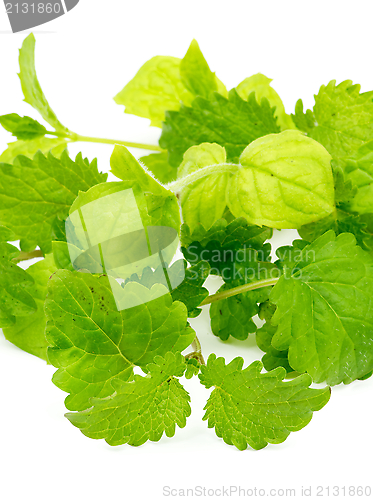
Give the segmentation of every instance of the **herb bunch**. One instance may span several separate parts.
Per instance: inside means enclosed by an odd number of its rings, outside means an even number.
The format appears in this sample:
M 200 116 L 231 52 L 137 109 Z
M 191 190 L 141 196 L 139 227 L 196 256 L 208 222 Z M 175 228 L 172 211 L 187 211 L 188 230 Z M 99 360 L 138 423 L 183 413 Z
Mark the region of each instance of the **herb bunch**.
M 225 442 L 241 450 L 282 443 L 292 431 L 301 430 L 330 399 L 330 386 L 367 379 L 373 372 L 373 92 L 360 93 L 360 86 L 348 81 L 323 85 L 315 97 L 314 109 L 304 111 L 301 99 L 297 102 L 294 114 L 288 115 L 269 78 L 259 74 L 248 78 L 229 91 L 210 69 L 196 41 L 192 42 L 184 58 L 157 56 L 148 61 L 114 99 L 127 112 L 150 120 L 151 125 L 162 128 L 158 146 L 90 137 L 74 133 L 61 123 L 47 101 L 37 78 L 34 59 L 35 40 L 32 34 L 25 39 L 20 52 L 20 79 L 25 101 L 41 114 L 44 125 L 30 117 L 11 114 L 0 116 L 0 124 L 16 138 L 0 156 L 0 326 L 9 342 L 57 367 L 52 382 L 66 393 L 67 419 L 89 437 L 106 440 L 110 445 L 137 445 L 175 435 L 176 426 L 184 427 L 191 411 L 189 394 L 182 385 L 182 377 L 198 376 L 202 386 L 213 389 L 205 408 L 204 419 Z M 146 225 L 172 228 L 179 235 L 183 258 L 129 274 L 120 288 L 143 299 L 141 304 L 119 310 L 113 291 L 111 272 L 85 272 L 72 263 L 67 230 L 70 215 L 88 204 L 131 188 L 136 193 Z M 242 357 L 227 363 L 212 353 L 205 362 L 200 341 L 188 321 L 209 304 L 212 332 L 223 342 L 232 337 L 242 341 L 254 334 L 264 357 L 244 369 Z M 88 142 L 114 144 L 110 170 L 119 181 L 107 183 L 107 175 L 99 172 L 96 161 L 87 160 L 80 154 L 74 159 L 67 154 L 70 142 Z M 301 239 L 276 250 L 277 260 L 271 260 L 271 240 L 274 230 L 297 229 Z M 106 204 L 105 217 L 110 219 L 108 234 L 123 223 L 120 208 Z M 182 272 L 182 282 L 160 294 L 165 268 L 169 277 Z M 222 287 L 212 296 L 204 286 L 209 275 L 221 276 Z M 137 161 L 126 147 L 154 151 Z M 25 270 L 18 263 L 37 257 L 42 259 Z M 310 388 L 311 382 L 328 384 L 324 389 Z M 134 374 L 138 366 L 144 375 Z

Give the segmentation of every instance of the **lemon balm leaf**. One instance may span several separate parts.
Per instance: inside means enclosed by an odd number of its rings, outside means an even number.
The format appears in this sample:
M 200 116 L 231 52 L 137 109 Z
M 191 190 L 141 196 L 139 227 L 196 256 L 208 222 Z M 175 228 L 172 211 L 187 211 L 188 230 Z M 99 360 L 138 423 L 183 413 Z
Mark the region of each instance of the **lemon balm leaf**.
M 278 350 L 289 350 L 289 362 L 294 371 L 309 373 L 315 382 L 326 382 L 330 385 L 352 382 L 373 369 L 373 307 L 370 298 L 373 292 L 373 258 L 356 245 L 356 241 L 352 233 L 344 233 L 336 237 L 333 231 L 329 231 L 310 244 L 295 252 L 292 264 L 288 265 L 284 275 L 273 289 L 270 300 L 276 305 L 277 309 L 272 319 L 272 324 L 278 327 L 272 341 L 273 347 Z
M 51 346 L 48 350 L 48 360 L 58 369 L 53 378 L 53 382 L 61 389 L 70 394 L 66 399 L 66 405 L 69 410 L 81 410 L 91 406 L 90 397 L 108 397 L 114 393 L 111 383 L 114 378 L 124 381 L 132 380 L 134 365 L 143 368 L 154 361 L 155 356 L 164 356 L 168 351 L 179 352 L 187 348 L 195 338 L 195 332 L 187 325 L 187 307 L 180 302 L 174 302 L 168 292 L 153 301 L 151 291 L 137 283 L 126 283 L 125 288 L 128 293 L 135 293 L 142 297 L 143 304 L 119 311 L 113 293 L 109 280 L 106 275 L 96 276 L 86 273 L 70 272 L 66 270 L 58 270 L 50 280 L 45 308 L 47 318 L 46 337 Z
M 165 117 L 165 110 L 179 110 L 181 101 L 188 105 L 193 101 L 193 95 L 185 87 L 181 81 L 180 68 L 181 59 L 168 56 L 156 56 L 145 63 L 140 69 L 132 80 L 116 95 L 114 99 L 117 104 L 125 106 L 125 113 L 133 114 L 142 117 L 150 119 L 151 125 L 161 127 Z
M 31 33 L 24 41 L 20 50 L 19 60 L 20 70 L 19 76 L 25 101 L 38 111 L 45 121 L 49 123 L 56 131 L 63 132 L 68 132 L 67 128 L 63 126 L 50 106 L 42 90 L 36 74 L 35 65 L 35 36 Z
M 227 200 L 230 211 L 236 217 L 245 217 L 251 224 L 264 225 L 275 228 L 298 228 L 305 224 L 321 219 L 333 212 L 335 208 L 334 187 L 330 156 L 323 146 L 298 131 L 289 130 L 275 135 L 269 135 L 259 139 L 249 145 L 243 152 L 240 158 L 242 168 L 230 178 L 227 190 Z
M 176 426 L 181 428 L 185 427 L 187 418 L 191 413 L 189 395 L 177 379 L 182 376 L 186 368 L 185 360 L 180 354 L 166 353 L 164 357 L 156 356 L 153 363 L 147 366 L 148 376 L 135 375 L 133 380 L 126 382 L 116 379 L 112 383 L 115 393 L 105 399 L 92 399 L 92 407 L 79 413 L 69 413 L 65 415 L 70 422 L 81 430 L 86 436 L 96 439 L 105 439 L 108 444 L 113 445 L 128 444 L 134 446 L 142 445 L 147 441 L 159 441 L 164 433 L 168 437 L 174 437 Z
M 24 156 L 18 156 L 11 165 L 0 162 L 0 222 L 11 229 L 21 241 L 21 249 L 27 252 L 33 250 L 38 245 L 44 253 L 51 253 L 52 223 L 57 215 L 67 215 L 71 205 L 80 191 L 85 191 L 95 184 L 106 180 L 107 174 L 98 173 L 96 160 L 90 163 L 79 154 L 74 161 L 65 153 L 59 159 L 50 154 L 46 157 L 39 151 L 32 160 Z
M 194 100 L 191 106 L 181 106 L 180 111 L 167 111 L 159 146 L 169 151 L 169 161 L 172 166 L 178 167 L 183 159 L 183 155 L 190 147 L 204 143 L 216 143 L 226 148 L 227 160 L 234 163 L 248 144 L 259 137 L 272 133 L 280 132 L 274 113 L 267 100 L 263 99 L 260 104 L 256 101 L 255 92 L 251 94 L 247 101 L 243 100 L 234 89 L 229 92 L 228 99 L 216 92 L 208 98 L 198 97 Z
M 44 259 L 31 266 L 27 269 L 27 274 L 33 278 L 34 282 L 28 289 L 28 291 L 35 301 L 37 308 L 35 312 L 26 316 L 20 316 L 16 315 L 14 325 L 7 328 L 3 328 L 3 332 L 6 339 L 21 349 L 47 361 L 47 350 L 48 344 L 45 335 L 46 318 L 44 311 L 44 303 L 46 298 L 48 282 L 51 276 L 57 269 L 54 263 L 53 256 L 50 254 Z
M 237 93 L 239 94 L 241 98 L 246 100 L 251 93 L 255 92 L 256 99 L 260 104 L 262 98 L 266 98 L 268 101 L 271 107 L 275 107 L 275 112 L 274 114 L 277 118 L 278 123 L 282 131 L 288 129 L 294 129 L 295 126 L 291 117 L 287 114 L 286 114 L 284 105 L 280 97 L 277 93 L 271 86 L 271 79 L 262 74 L 258 73 L 242 81 L 236 88 Z
M 180 66 L 180 72 L 182 81 L 186 89 L 187 89 L 195 96 L 209 97 L 211 92 L 217 91 L 223 95 L 227 95 L 227 91 L 224 85 L 217 79 L 215 75 L 210 69 L 202 53 L 196 40 L 193 40 L 186 54 L 182 60 Z
M 276 444 L 284 442 L 291 432 L 298 431 L 306 426 L 311 420 L 314 412 L 323 408 L 330 399 L 330 389 L 313 389 L 309 388 L 312 381 L 310 376 L 302 375 L 289 382 L 283 382 L 286 373 L 285 369 L 280 367 L 268 373 L 261 373 L 262 365 L 260 361 L 255 362 L 243 370 L 244 359 L 236 358 L 230 363 L 226 365 L 223 358 L 217 358 L 213 353 L 209 358 L 206 366 L 201 367 L 200 381 L 207 389 L 214 388 L 206 405 L 203 420 L 207 420 L 209 428 L 214 428 L 217 436 L 222 438 L 228 444 L 236 446 L 240 450 L 245 450 L 248 445 L 255 449 L 264 448 L 268 443 Z

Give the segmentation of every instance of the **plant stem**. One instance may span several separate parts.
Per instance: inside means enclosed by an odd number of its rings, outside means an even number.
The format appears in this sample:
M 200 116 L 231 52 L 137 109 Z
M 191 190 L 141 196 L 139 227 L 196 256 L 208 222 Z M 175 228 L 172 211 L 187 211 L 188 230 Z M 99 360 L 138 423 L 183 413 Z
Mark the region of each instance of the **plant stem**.
M 214 302 L 228 298 L 245 292 L 262 288 L 269 286 L 275 285 L 280 278 L 278 276 L 277 278 L 273 278 L 243 285 L 212 295 L 206 298 L 200 305 L 201 306 L 210 304 Z
M 200 364 L 205 365 L 206 365 L 202 352 L 201 344 L 197 336 L 195 336 L 195 338 L 193 342 L 192 343 L 192 347 L 194 350 L 193 352 L 186 355 L 186 359 L 196 359 Z
M 166 188 L 176 193 L 180 191 L 183 188 L 195 182 L 200 179 L 212 174 L 225 173 L 235 173 L 241 167 L 236 164 L 225 163 L 220 164 L 216 164 L 204 167 L 184 177 L 166 185 Z
M 73 142 L 87 142 L 107 144 L 114 145 L 121 145 L 132 148 L 144 149 L 159 152 L 164 151 L 159 146 L 140 143 L 109 139 L 92 137 L 79 135 L 72 132 L 68 133 L 58 132 L 49 132 L 48 130 L 47 134 L 52 135 L 59 137 L 63 137 L 69 139 Z
M 35 250 L 31 252 L 25 252 L 21 251 L 18 257 L 14 258 L 13 261 L 17 263 L 22 261 L 29 260 L 36 258 L 43 257 L 43 254 L 41 250 Z

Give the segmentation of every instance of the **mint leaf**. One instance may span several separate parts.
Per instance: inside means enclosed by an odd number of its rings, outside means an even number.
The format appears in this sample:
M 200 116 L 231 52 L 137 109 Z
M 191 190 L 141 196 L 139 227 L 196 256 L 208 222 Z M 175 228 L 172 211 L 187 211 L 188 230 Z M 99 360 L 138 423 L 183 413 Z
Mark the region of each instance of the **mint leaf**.
M 67 215 L 70 206 L 80 191 L 86 191 L 89 187 L 106 180 L 107 175 L 98 173 L 96 160 L 90 163 L 79 154 L 73 162 L 65 152 L 59 160 L 50 154 L 46 157 L 39 152 L 32 160 L 24 156 L 18 156 L 12 165 L 0 163 L 0 223 L 5 225 L 11 229 L 21 241 L 21 249 L 25 251 L 31 251 L 38 245 L 45 254 L 51 252 L 51 228 L 53 221 L 57 215 Z
M 177 171 L 175 168 L 171 167 L 168 161 L 168 153 L 154 153 L 149 155 L 141 157 L 140 160 L 146 167 L 154 176 L 158 180 L 162 183 L 166 184 L 176 179 Z
M 287 115 L 282 101 L 280 97 L 277 93 L 271 86 L 272 79 L 269 78 L 262 74 L 258 73 L 244 80 L 236 87 L 236 91 L 242 99 L 246 100 L 251 93 L 255 92 L 256 98 L 259 104 L 263 98 L 267 99 L 271 107 L 276 107 L 274 114 L 282 131 L 288 129 L 294 129 L 295 127 L 293 122 L 291 116 Z
M 373 92 L 360 93 L 360 85 L 353 85 L 352 81 L 347 80 L 337 85 L 334 79 L 327 85 L 322 85 L 318 93 L 315 97 L 315 105 L 313 109 L 313 114 L 316 122 L 314 127 L 307 131 L 311 137 L 322 144 L 335 159 L 344 157 L 349 155 L 358 149 L 364 143 L 373 139 Z M 307 110 L 308 119 L 311 123 L 310 114 Z
M 11 260 L 19 256 L 19 250 L 13 246 L 0 240 L 0 327 L 13 326 L 16 320 L 15 316 L 25 316 L 30 315 L 36 311 L 37 306 L 31 294 L 31 287 L 33 283 L 33 278 L 25 271 L 17 265 Z M 7 238 L 12 234 L 5 228 L 0 228 L 0 237 Z
M 51 139 L 46 137 L 42 137 L 28 141 L 24 141 L 18 140 L 8 144 L 8 148 L 0 155 L 0 162 L 8 163 L 12 164 L 14 160 L 18 155 L 22 155 L 32 159 L 39 150 L 44 154 L 51 152 L 55 157 L 60 158 L 62 152 L 66 149 L 68 144 L 66 140 L 62 138 Z
M 69 410 L 81 410 L 91 406 L 90 398 L 95 397 L 105 398 L 113 393 L 111 382 L 114 378 L 125 382 L 133 379 L 133 366 L 139 366 L 144 369 L 157 355 L 164 356 L 169 351 L 180 352 L 190 345 L 196 333 L 187 325 L 187 310 L 184 304 L 172 301 L 171 295 L 166 294 L 155 300 L 151 300 L 151 291 L 137 283 L 127 283 L 124 287 L 128 294 L 136 294 L 142 297 L 144 304 L 119 311 L 118 310 L 108 278 L 103 275 L 97 277 L 90 274 L 60 270 L 55 273 L 50 281 L 45 308 L 47 318 L 46 337 L 52 347 L 48 349 L 49 362 L 59 369 L 52 378 L 57 387 L 71 394 L 66 399 L 66 405 Z
M 352 234 L 344 233 L 336 237 L 333 231 L 329 231 L 314 242 L 295 254 L 292 264 L 287 267 L 284 275 L 273 289 L 270 300 L 278 307 L 272 319 L 272 324 L 279 327 L 271 343 L 276 350 L 289 350 L 289 362 L 292 368 L 301 373 L 308 372 L 316 383 L 325 381 L 330 385 L 349 383 L 371 371 L 373 367 L 373 306 L 370 299 L 373 292 L 373 258 L 356 245 L 356 240 Z
M 192 102 L 193 96 L 184 86 L 181 80 L 180 69 L 180 65 L 181 59 L 167 56 L 156 56 L 145 63 L 140 69 L 132 80 L 116 95 L 114 99 L 117 104 L 125 106 L 125 113 L 133 114 L 142 117 L 150 119 L 152 126 L 161 127 L 165 117 L 165 110 L 179 110 L 181 102 L 188 104 Z
M 193 40 L 186 54 L 182 60 L 180 66 L 180 73 L 183 85 L 191 94 L 208 98 L 211 92 L 217 91 L 224 95 L 228 94 L 227 93 L 225 86 L 217 79 L 215 75 L 210 69 L 202 53 L 196 40 Z
M 44 303 L 46 298 L 48 282 L 52 274 L 57 270 L 52 255 L 47 255 L 46 258 L 34 264 L 27 269 L 27 274 L 35 281 L 28 289 L 29 294 L 32 296 L 36 304 L 37 310 L 31 314 L 26 316 L 16 316 L 14 325 L 7 328 L 3 328 L 3 332 L 6 339 L 21 349 L 47 361 L 47 348 L 48 344 L 45 337 L 46 318 L 44 312 Z
M 105 439 L 108 444 L 113 445 L 127 444 L 138 447 L 148 441 L 159 441 L 164 433 L 169 437 L 174 437 L 176 425 L 182 428 L 186 426 L 186 419 L 191 414 L 189 394 L 175 377 L 181 377 L 186 369 L 185 360 L 180 354 L 166 353 L 165 357 L 156 356 L 153 363 L 147 366 L 148 376 L 135 375 L 133 380 L 126 382 L 116 379 L 112 383 L 115 393 L 105 399 L 92 399 L 93 407 L 79 413 L 69 413 L 65 415 L 70 422 L 81 430 L 84 435 L 96 439 Z
M 289 364 L 288 359 L 288 350 L 280 351 L 276 349 L 272 346 L 272 340 L 277 330 L 277 326 L 273 326 L 269 321 L 256 331 L 256 339 L 258 347 L 265 353 L 261 360 L 265 369 L 268 371 L 274 370 L 276 368 L 280 366 L 285 368 L 286 372 L 290 373 L 294 371 Z
M 258 314 L 259 308 L 258 304 L 267 300 L 270 292 L 270 286 L 262 289 L 246 292 L 212 303 L 210 307 L 211 331 L 222 340 L 225 341 L 231 336 L 239 340 L 246 340 L 248 335 L 257 331 L 257 327 L 252 318 Z M 223 292 L 231 287 L 226 284 L 219 289 L 218 293 Z
M 215 221 L 222 217 L 227 207 L 226 196 L 226 188 L 229 178 L 229 173 L 216 173 L 205 177 L 183 188 L 180 194 L 180 199 L 184 221 L 192 231 L 200 224 L 207 229 L 211 227 Z M 178 169 L 178 177 L 183 178 L 202 168 L 213 165 L 226 163 L 226 154 L 225 149 L 217 144 L 211 144 L 206 143 L 192 147 L 184 154 L 183 161 Z
M 205 142 L 218 144 L 226 148 L 228 161 L 236 161 L 247 145 L 257 138 L 268 134 L 281 132 L 273 112 L 267 100 L 263 99 L 259 105 L 253 92 L 245 102 L 233 88 L 227 98 L 215 92 L 209 99 L 197 97 L 189 108 L 185 105 L 181 106 L 180 111 L 167 111 L 162 133 L 159 144 L 163 148 L 169 151 L 169 161 L 172 166 L 178 167 L 183 159 L 183 154 L 191 147 Z
M 199 374 L 200 370 L 200 366 L 201 366 L 197 359 L 193 358 L 186 358 L 186 368 L 185 377 L 186 379 L 190 379 Z
M 243 370 L 244 359 L 236 358 L 226 366 L 223 358 L 217 358 L 213 353 L 209 358 L 206 367 L 202 366 L 199 377 L 202 383 L 207 389 L 215 387 L 205 407 L 206 412 L 203 419 L 208 421 L 209 428 L 215 428 L 216 435 L 222 438 L 228 444 L 236 446 L 240 450 L 245 450 L 248 445 L 255 449 L 264 448 L 268 443 L 277 444 L 284 442 L 291 432 L 299 431 L 311 421 L 313 412 L 322 409 L 330 398 L 330 389 L 309 389 L 312 379 L 307 375 L 302 375 L 289 382 L 282 382 L 286 374 L 286 370 L 280 367 L 268 373 L 261 374 L 262 365 L 260 361 L 256 361 Z
M 264 225 L 275 228 L 298 228 L 305 224 L 321 219 L 333 212 L 335 207 L 334 196 L 334 186 L 331 165 L 331 157 L 325 149 L 315 141 L 294 130 L 289 130 L 276 135 L 269 135 L 255 141 L 244 150 L 240 158 L 241 168 L 230 179 L 227 191 L 227 203 L 230 211 L 236 217 L 245 217 L 249 222 L 260 226 Z
M 54 112 L 51 108 L 42 90 L 36 75 L 35 64 L 35 36 L 31 33 L 23 42 L 19 57 L 20 72 L 19 76 L 25 101 L 38 111 L 45 121 L 49 123 L 56 131 L 63 132 L 68 132 L 68 129 L 61 124 Z

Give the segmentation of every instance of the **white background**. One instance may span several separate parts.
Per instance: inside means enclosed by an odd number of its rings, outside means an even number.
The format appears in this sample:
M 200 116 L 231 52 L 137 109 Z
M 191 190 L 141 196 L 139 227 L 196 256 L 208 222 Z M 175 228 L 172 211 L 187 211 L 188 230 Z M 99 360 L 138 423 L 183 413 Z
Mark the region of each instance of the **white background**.
M 271 77 L 289 112 L 293 111 L 296 100 L 302 97 L 307 107 L 312 106 L 314 93 L 331 79 L 351 79 L 365 90 L 373 89 L 372 56 L 372 23 L 373 6 L 370 2 L 322 1 L 172 1 L 83 0 L 67 15 L 34 30 L 37 40 L 37 71 L 45 94 L 62 123 L 80 134 L 156 143 L 160 130 L 148 127 L 148 121 L 125 114 L 111 98 L 130 80 L 145 61 L 155 55 L 183 56 L 193 38 L 197 39 L 211 67 L 230 88 L 254 73 L 261 72 Z M 21 499 L 136 498 L 163 499 L 162 489 L 165 485 L 178 489 L 202 486 L 213 489 L 237 485 L 243 488 L 273 488 L 297 488 L 296 499 L 301 498 L 301 487 L 312 487 L 312 498 L 316 498 L 316 486 L 366 486 L 372 484 L 370 452 L 372 445 L 372 380 L 333 389 L 331 401 L 304 430 L 291 435 L 285 443 L 256 452 L 252 450 L 241 452 L 225 444 L 202 422 L 203 408 L 209 393 L 195 379 L 184 382 L 192 397 L 192 414 L 185 429 L 178 429 L 174 438 L 136 448 L 125 446 L 111 448 L 105 442 L 87 439 L 64 418 L 64 394 L 50 382 L 54 368 L 12 346 L 0 336 L 0 499 Z M 23 101 L 18 78 L 18 50 L 26 33 L 12 35 L 5 12 L 0 6 L 0 114 L 15 112 L 39 119 L 38 115 Z M 248 363 L 262 356 L 252 337 L 245 342 L 232 341 L 223 344 L 211 334 L 207 309 L 200 318 L 192 321 L 202 342 L 205 356 L 214 351 L 229 361 L 239 355 Z M 75 154 L 81 150 L 88 158 L 98 157 L 100 170 L 109 170 L 110 146 L 79 144 L 69 148 Z M 10 136 L 0 130 L 0 150 L 4 149 Z M 276 234 L 277 241 L 289 241 L 295 234 Z M 218 285 L 215 280 L 211 286 L 214 291 Z

